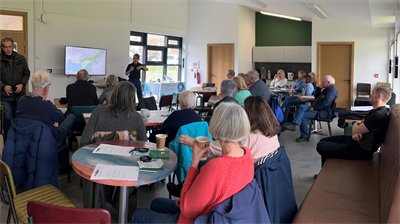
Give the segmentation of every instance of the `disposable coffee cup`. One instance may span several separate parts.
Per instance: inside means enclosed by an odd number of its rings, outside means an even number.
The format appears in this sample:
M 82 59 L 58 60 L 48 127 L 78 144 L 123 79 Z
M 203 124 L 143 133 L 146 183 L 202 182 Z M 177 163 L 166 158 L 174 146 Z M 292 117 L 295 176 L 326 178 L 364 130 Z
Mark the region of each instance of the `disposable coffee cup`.
M 198 136 L 200 137 L 196 137 L 195 142 L 196 140 L 196 145 L 201 149 L 208 147 L 209 147 L 210 143 L 210 138 L 209 138 L 205 136 Z M 207 151 L 203 154 L 202 158 L 204 158 L 208 157 L 208 151 Z
M 149 112 L 149 110 L 147 109 L 141 109 L 141 115 L 144 119 L 145 118 L 148 116 Z
M 164 150 L 165 146 L 166 139 L 167 135 L 163 134 L 157 134 L 156 137 L 156 145 L 157 149 L 162 150 Z

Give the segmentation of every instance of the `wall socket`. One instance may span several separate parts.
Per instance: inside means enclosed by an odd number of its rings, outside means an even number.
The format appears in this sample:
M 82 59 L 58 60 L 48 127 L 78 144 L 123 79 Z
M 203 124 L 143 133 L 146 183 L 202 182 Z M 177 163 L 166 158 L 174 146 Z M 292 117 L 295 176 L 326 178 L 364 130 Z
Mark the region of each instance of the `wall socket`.
M 46 70 L 48 73 L 52 73 L 52 69 L 46 69 Z

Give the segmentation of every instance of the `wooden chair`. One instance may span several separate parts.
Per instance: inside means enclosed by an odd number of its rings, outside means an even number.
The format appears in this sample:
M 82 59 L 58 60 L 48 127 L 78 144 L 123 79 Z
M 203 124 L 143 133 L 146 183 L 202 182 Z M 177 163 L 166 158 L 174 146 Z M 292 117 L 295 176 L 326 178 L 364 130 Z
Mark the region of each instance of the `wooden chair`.
M 169 107 L 168 111 L 171 111 L 173 96 L 174 95 L 163 95 L 160 99 L 159 107 L 160 111 L 162 107 L 170 106 Z
M 369 95 L 370 97 L 371 91 L 371 84 L 369 83 L 357 83 L 357 97 L 354 102 L 354 106 L 370 106 L 369 100 L 370 102 Z M 360 97 L 360 95 L 367 95 L 368 97 Z
M 110 214 L 107 210 L 103 209 L 85 209 L 65 207 L 48 204 L 36 201 L 30 201 L 27 205 L 28 216 L 29 224 L 59 223 L 60 224 L 68 223 L 69 224 L 101 224 L 99 223 L 110 224 L 111 222 L 111 218 Z
M 22 223 L 28 223 L 27 203 L 32 200 L 46 203 L 54 205 L 69 207 L 74 207 L 73 203 L 65 196 L 62 192 L 52 185 L 46 185 L 35 188 L 24 192 L 17 195 L 15 189 L 14 183 L 11 171 L 8 166 L 2 161 L 0 161 L 0 165 L 1 183 L 2 190 L 0 191 L 2 199 L 3 197 L 4 199 L 3 190 L 8 194 L 8 199 L 9 209 L 6 223 L 9 224 L 11 220 L 11 216 L 13 215 L 14 223 L 18 224 L 18 221 Z
M 320 122 L 319 123 L 321 128 L 321 122 L 327 122 L 329 131 L 329 136 L 332 136 L 332 133 L 330 123 L 333 121 L 334 117 L 333 117 L 329 120 L 320 120 L 316 118 L 312 118 L 309 120 L 308 135 L 307 142 L 309 142 L 309 140 L 311 133 L 313 123 L 315 123 L 314 121 Z M 337 100 L 335 100 L 332 106 L 332 110 L 334 114 L 335 112 L 337 102 Z

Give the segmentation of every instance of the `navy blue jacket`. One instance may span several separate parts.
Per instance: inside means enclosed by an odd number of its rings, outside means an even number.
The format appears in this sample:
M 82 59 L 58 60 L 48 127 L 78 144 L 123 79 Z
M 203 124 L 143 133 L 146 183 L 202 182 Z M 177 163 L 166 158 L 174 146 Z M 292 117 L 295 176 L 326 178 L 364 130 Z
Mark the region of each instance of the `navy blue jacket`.
M 281 146 L 276 154 L 262 164 L 256 166 L 254 176 L 257 181 L 262 194 L 271 223 L 291 223 L 297 211 L 297 207 L 295 197 L 291 171 L 290 162 L 283 146 Z
M 177 132 L 180 127 L 187 124 L 195 122 L 199 122 L 201 121 L 201 117 L 192 109 L 184 109 L 182 110 L 178 110 L 173 112 L 164 122 L 160 130 L 160 133 L 167 134 L 168 132 L 168 137 L 167 137 L 165 145 L 168 146 L 170 142 L 172 142 L 175 138 Z
M 318 112 L 317 117 L 317 119 L 322 120 L 329 120 L 335 117 L 337 117 L 336 116 L 332 109 L 334 102 L 338 97 L 338 93 L 334 85 L 330 85 L 321 92 L 321 88 L 317 87 L 317 88 L 314 95 L 316 100 L 313 105 L 314 110 Z
M 58 188 L 58 170 L 57 143 L 50 128 L 42 122 L 23 118 L 16 118 L 13 121 L 8 133 L 2 156 L 2 160 L 9 166 L 12 171 L 15 186 L 25 184 L 25 189 L 27 190 L 44 185 L 51 184 Z
M 270 223 L 269 217 L 264 205 L 262 197 L 256 181 L 253 179 L 248 185 L 236 194 L 217 205 L 207 214 L 199 217 L 193 222 L 194 224 L 213 223 L 223 224 L 224 223 L 241 223 L 245 224 L 252 223 L 263 223 L 267 224 Z

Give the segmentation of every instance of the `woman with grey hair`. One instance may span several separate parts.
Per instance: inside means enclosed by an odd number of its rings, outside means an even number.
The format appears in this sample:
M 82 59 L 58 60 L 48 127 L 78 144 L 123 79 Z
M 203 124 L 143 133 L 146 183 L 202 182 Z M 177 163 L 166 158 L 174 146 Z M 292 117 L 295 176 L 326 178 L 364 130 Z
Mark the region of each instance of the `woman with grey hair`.
M 174 140 L 177 132 L 180 127 L 190 123 L 196 122 L 200 122 L 201 118 L 194 110 L 196 103 L 196 97 L 194 93 L 190 91 L 185 91 L 179 94 L 179 102 L 181 109 L 173 112 L 164 122 L 159 132 L 163 134 L 168 134 L 166 141 L 166 147 L 172 141 Z
M 242 140 L 248 136 L 250 132 L 250 126 L 248 117 L 245 111 L 238 105 L 234 103 L 222 103 L 215 111 L 214 115 L 210 122 L 210 126 L 209 131 L 213 138 L 218 139 L 221 143 L 222 151 L 222 155 L 209 161 L 208 163 L 201 167 L 200 173 L 198 167 L 201 158 L 209 149 L 208 147 L 200 148 L 194 142 L 192 150 L 192 162 L 190 167 L 181 192 L 181 197 L 176 201 L 164 198 L 157 198 L 151 202 L 150 209 L 144 208 L 140 208 L 135 211 L 132 218 L 132 223 L 193 223 L 195 219 L 210 212 L 214 206 L 229 198 L 243 189 L 248 184 L 252 181 L 254 173 L 254 168 L 250 150 L 246 147 L 240 147 L 238 142 Z
M 108 76 L 105 82 L 106 82 L 106 84 L 107 88 L 103 90 L 103 91 L 99 98 L 99 104 L 103 104 L 105 100 L 106 104 L 106 105 L 111 103 L 111 95 L 113 91 L 118 84 L 119 83 L 118 78 L 118 77 L 112 74 Z
M 208 112 L 207 117 L 209 117 L 205 120 L 209 121 L 213 115 L 213 111 L 218 107 L 220 103 L 227 102 L 232 102 L 238 104 L 237 100 L 232 97 L 236 90 L 237 86 L 235 82 L 233 80 L 229 79 L 230 80 L 223 80 L 221 83 L 221 91 L 220 93 L 223 98 L 223 99 L 218 102 L 214 105 L 213 109 Z
M 136 140 L 143 141 L 147 141 L 145 126 L 142 118 L 140 114 L 136 112 L 135 108 L 136 106 L 135 98 L 136 88 L 131 82 L 120 82 L 111 95 L 111 103 L 108 107 L 102 106 L 96 108 L 93 112 L 87 124 L 86 125 L 81 138 L 80 145 L 83 146 L 89 144 L 95 133 L 99 131 L 107 131 L 111 132 L 120 131 L 129 131 L 136 132 Z

